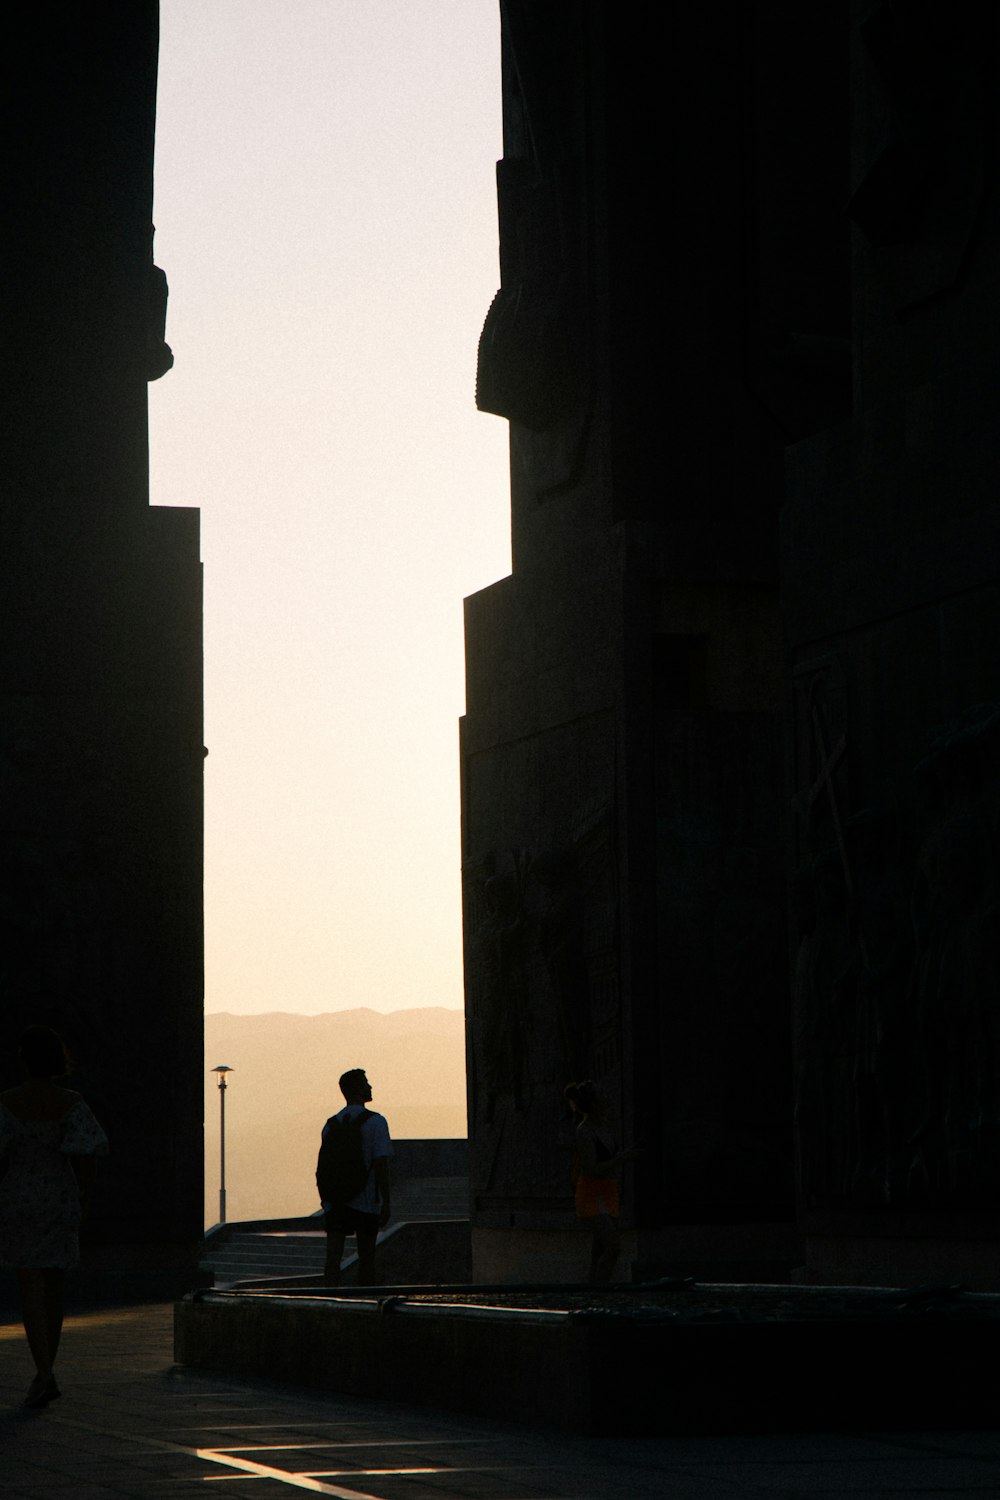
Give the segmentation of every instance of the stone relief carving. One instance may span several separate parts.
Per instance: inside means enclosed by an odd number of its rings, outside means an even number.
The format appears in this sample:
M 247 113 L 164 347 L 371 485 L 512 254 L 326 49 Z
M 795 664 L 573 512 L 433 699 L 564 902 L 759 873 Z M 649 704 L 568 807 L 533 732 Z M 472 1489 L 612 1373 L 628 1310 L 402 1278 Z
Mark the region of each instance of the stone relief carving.
M 602 1036 L 619 1025 L 617 984 L 608 985 L 608 967 L 616 969 L 617 895 L 607 814 L 589 819 L 562 848 L 531 851 L 519 848 L 495 851 L 465 873 L 471 1011 L 474 1036 L 473 1104 L 479 1118 L 489 1127 L 506 1107 L 522 1113 L 530 1107 L 532 1088 L 560 1091 L 566 1080 L 595 1073 L 595 1022 Z M 555 1044 L 553 1053 L 534 1055 L 533 1040 L 548 1024 Z M 602 1050 L 606 1066 L 613 1060 Z
M 801 1182 L 807 1195 L 844 1197 L 848 1190 L 853 1132 L 852 1087 L 854 1015 L 852 1005 L 851 976 L 853 962 L 846 892 L 839 860 L 829 853 L 799 868 L 793 883 L 792 911 L 794 952 L 793 975 L 793 1005 L 795 1060 L 795 1113 Z
M 914 978 L 913 1007 L 923 1085 L 922 1114 L 914 1139 L 917 1163 L 930 1194 L 945 1197 L 974 1185 L 983 1174 L 997 1170 L 996 996 L 1000 970 L 997 936 L 999 894 L 997 850 L 997 751 L 1000 746 L 1000 710 L 985 704 L 970 711 L 964 721 L 941 730 L 915 772 L 921 795 L 923 835 L 916 853 L 912 908 L 917 954 Z
M 759 1096 L 761 1079 L 766 1076 L 776 1092 L 788 1086 L 789 1051 L 786 1007 L 774 1004 L 775 996 L 784 993 L 787 979 L 783 964 L 784 927 L 779 884 L 758 848 L 743 846 L 726 850 L 723 861 L 722 880 L 711 921 L 712 978 L 717 1012 L 727 1019 L 732 1061 L 727 1090 L 732 1118 L 747 1122 L 760 1117 Z M 772 1089 L 768 1088 L 768 1104 L 774 1103 Z
M 894 307 L 900 312 L 951 287 L 957 279 L 978 221 L 985 183 L 987 87 L 986 61 L 989 19 L 974 7 L 951 7 L 881 0 L 861 24 L 861 39 L 869 64 L 879 113 L 877 141 L 850 204 L 850 215 L 866 235 Z
M 497 176 L 502 284 L 487 314 L 479 345 L 476 393 L 477 407 L 512 420 L 512 456 L 539 496 L 567 487 L 578 476 L 586 444 L 590 403 L 590 352 L 586 337 L 590 254 L 584 227 L 586 212 L 583 163 L 586 132 L 571 85 L 574 61 L 554 70 L 547 65 L 547 53 L 557 49 L 573 55 L 584 43 L 585 26 L 568 26 L 565 10 L 553 15 L 522 0 L 505 0 L 501 7 L 507 88 L 505 99 L 505 157 L 498 165 Z
M 996 998 L 1000 981 L 1000 862 L 997 855 L 1000 809 L 1000 708 L 987 703 L 934 733 L 927 753 L 886 803 L 846 817 L 843 805 L 826 825 L 827 847 L 813 850 L 804 840 L 793 885 L 796 1106 L 800 1180 L 808 1205 L 838 1202 L 858 1207 L 951 1204 L 998 1194 L 1000 1091 L 996 1074 L 1000 1028 Z M 795 801 L 800 818 L 811 809 L 807 787 Z
M 545 965 L 549 989 L 555 1008 L 564 1071 L 568 1080 L 587 1077 L 591 1058 L 591 1015 L 578 861 L 573 849 L 539 854 L 531 863 L 531 874 L 538 892 L 536 940 Z
M 849 1190 L 866 1201 L 888 1202 L 908 1186 L 907 1145 L 913 1129 L 912 1034 L 906 1003 L 912 976 L 913 942 L 909 903 L 909 875 L 900 859 L 900 833 L 893 810 L 871 807 L 851 817 L 847 831 L 850 866 L 853 873 L 853 898 L 849 907 L 853 948 L 854 1057 L 852 1074 L 853 1128 Z
M 165 338 L 168 295 L 167 275 L 154 264 L 149 271 L 147 285 L 147 326 L 146 377 L 149 383 L 159 379 L 174 366 L 174 353 Z
M 522 851 L 513 850 L 509 868 L 498 874 L 492 855 L 484 864 L 478 884 L 477 910 L 472 938 L 474 984 L 473 991 L 479 1043 L 476 1050 L 475 1092 L 484 1109 L 485 1124 L 492 1125 L 499 1099 L 510 1097 L 518 1109 L 523 1108 L 523 1091 L 527 989 L 525 955 L 529 918 L 525 906 L 525 872 Z

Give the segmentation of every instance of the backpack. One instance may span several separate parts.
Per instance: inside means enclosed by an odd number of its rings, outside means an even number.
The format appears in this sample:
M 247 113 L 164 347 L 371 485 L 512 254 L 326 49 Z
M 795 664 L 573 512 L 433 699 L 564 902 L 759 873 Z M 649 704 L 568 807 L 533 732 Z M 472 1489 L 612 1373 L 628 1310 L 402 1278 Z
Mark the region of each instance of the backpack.
M 371 1169 L 366 1165 L 362 1135 L 363 1126 L 374 1114 L 364 1108 L 358 1115 L 342 1119 L 337 1116 L 330 1117 L 325 1125 L 317 1163 L 316 1180 L 321 1201 L 333 1205 L 346 1205 L 365 1189 Z

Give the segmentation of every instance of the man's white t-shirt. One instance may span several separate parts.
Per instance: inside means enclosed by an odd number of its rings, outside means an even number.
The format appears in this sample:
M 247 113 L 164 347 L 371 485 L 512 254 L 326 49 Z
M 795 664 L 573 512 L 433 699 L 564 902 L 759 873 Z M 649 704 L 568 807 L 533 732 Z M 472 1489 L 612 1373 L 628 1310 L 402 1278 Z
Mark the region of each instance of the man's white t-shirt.
M 387 1122 L 381 1114 L 369 1110 L 369 1117 L 361 1128 L 361 1140 L 365 1164 L 370 1169 L 365 1189 L 351 1200 L 348 1206 L 356 1211 L 373 1214 L 379 1213 L 379 1201 L 375 1173 L 371 1169 L 374 1162 L 379 1159 L 390 1159 L 393 1155 Z M 345 1106 L 334 1118 L 341 1120 L 354 1118 L 365 1109 L 367 1105 L 356 1104 Z

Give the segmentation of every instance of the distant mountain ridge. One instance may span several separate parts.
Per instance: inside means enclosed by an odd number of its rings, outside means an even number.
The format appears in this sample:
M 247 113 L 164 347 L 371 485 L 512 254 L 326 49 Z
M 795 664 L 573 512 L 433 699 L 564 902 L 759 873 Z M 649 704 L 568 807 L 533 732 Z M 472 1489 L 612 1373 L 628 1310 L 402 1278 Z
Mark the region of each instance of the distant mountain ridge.
M 230 1220 L 311 1213 L 317 1206 L 314 1175 L 320 1132 L 325 1119 L 344 1104 L 336 1081 L 349 1067 L 364 1066 L 374 1089 L 372 1107 L 385 1115 L 396 1138 L 466 1136 L 464 1014 L 444 1007 L 423 1007 L 385 1013 L 363 1008 L 313 1015 L 279 1012 L 260 1014 L 213 1013 L 205 1016 L 205 1068 L 206 1224 L 218 1219 L 219 1155 L 219 1098 L 214 1066 L 231 1066 L 226 1097 L 227 1216 Z

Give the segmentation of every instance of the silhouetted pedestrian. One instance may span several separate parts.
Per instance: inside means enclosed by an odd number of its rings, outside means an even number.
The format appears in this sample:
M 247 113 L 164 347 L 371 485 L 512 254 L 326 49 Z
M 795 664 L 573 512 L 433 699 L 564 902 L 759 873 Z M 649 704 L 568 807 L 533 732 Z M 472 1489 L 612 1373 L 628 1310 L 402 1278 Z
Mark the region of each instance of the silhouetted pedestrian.
M 588 1280 L 590 1284 L 602 1284 L 610 1281 L 621 1252 L 621 1242 L 618 1227 L 620 1208 L 619 1179 L 621 1165 L 636 1158 L 636 1150 L 619 1150 L 609 1125 L 604 1104 L 593 1083 L 588 1080 L 566 1086 L 564 1093 L 577 1121 L 574 1150 L 575 1205 L 578 1219 L 592 1232 L 591 1253 Z
M 20 1291 L 24 1329 L 37 1372 L 25 1399 L 26 1408 L 43 1407 L 60 1394 L 53 1372 L 63 1321 L 65 1270 L 79 1263 L 79 1227 L 85 1216 L 98 1156 L 108 1152 L 106 1135 L 80 1094 L 59 1084 L 71 1068 L 64 1045 L 58 1034 L 46 1026 L 30 1026 L 19 1038 L 19 1053 L 27 1077 L 21 1085 L 0 1094 L 0 1160 L 7 1166 L 0 1184 L 0 1266 L 16 1271 Z
M 355 1233 L 358 1253 L 358 1285 L 372 1285 L 375 1281 L 375 1251 L 378 1232 L 390 1219 L 390 1188 L 389 1167 L 392 1151 L 387 1122 L 383 1116 L 366 1108 L 374 1095 L 363 1068 L 346 1071 L 338 1081 L 347 1105 L 325 1123 L 317 1168 L 317 1184 L 324 1210 L 327 1239 L 325 1278 L 327 1285 L 338 1286 L 346 1235 Z

